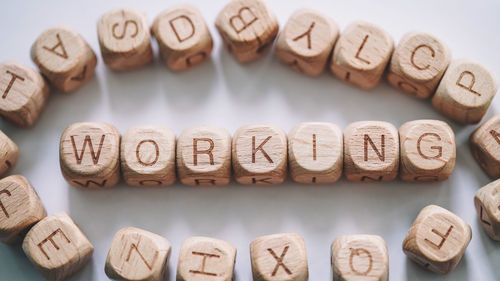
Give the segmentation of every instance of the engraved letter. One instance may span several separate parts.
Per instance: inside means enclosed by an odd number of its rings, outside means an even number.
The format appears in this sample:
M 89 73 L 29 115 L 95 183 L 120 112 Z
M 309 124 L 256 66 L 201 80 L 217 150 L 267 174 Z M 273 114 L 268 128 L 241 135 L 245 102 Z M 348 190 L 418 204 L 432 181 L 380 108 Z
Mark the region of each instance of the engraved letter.
M 158 251 L 155 251 L 154 257 L 152 259 L 151 263 L 149 264 L 139 250 L 136 244 L 132 243 L 129 250 L 128 255 L 125 261 L 128 262 L 130 261 L 130 258 L 133 250 L 135 250 L 143 262 L 147 267 L 151 271 L 156 260 L 158 255 Z M 135 266 L 135 263 L 134 264 Z
M 373 260 L 372 256 L 368 250 L 361 248 L 350 248 L 351 253 L 349 258 L 349 262 L 350 268 L 355 274 L 363 276 L 367 276 L 370 271 L 372 270 L 373 264 Z M 353 261 L 355 257 L 361 258 L 361 256 L 365 256 L 368 260 L 368 265 L 366 269 L 362 271 L 355 267 L 357 267 Z M 365 265 L 367 263 L 358 263 L 361 265 Z
M 185 15 L 180 15 L 170 20 L 169 23 L 176 36 L 177 40 L 181 43 L 191 38 L 195 33 L 195 27 L 191 19 Z M 180 28 L 178 30 L 176 26 Z M 177 24 L 175 23 L 178 22 Z
M 273 183 L 268 181 L 271 180 L 271 178 L 262 178 L 256 179 L 258 178 L 252 178 L 252 184 L 263 183 L 267 184 L 271 184 Z
M 273 136 L 268 136 L 256 149 L 255 144 L 255 136 L 252 136 L 252 163 L 256 163 L 256 152 L 260 150 L 264 156 L 269 162 L 269 163 L 273 163 L 273 161 L 263 148 L 263 147 L 272 137 Z
M 205 275 L 210 276 L 217 276 L 218 274 L 210 272 L 205 271 L 205 267 L 206 259 L 209 258 L 220 258 L 220 256 L 218 255 L 205 253 L 193 251 L 192 254 L 195 255 L 201 256 L 203 257 L 202 260 L 201 268 L 198 270 L 189 270 L 190 273 Z
M 5 207 L 1 201 L 0 199 L 0 206 L 6 217 L 9 218 L 9 215 Z M 5 189 L 0 191 L 0 195 L 5 194 L 10 197 L 11 196 L 11 192 L 9 190 Z
M 283 269 L 288 275 L 292 275 L 292 273 L 288 267 L 283 263 L 283 260 L 289 248 L 289 246 L 286 246 L 279 257 L 278 258 L 274 251 L 270 248 L 267 249 L 267 250 L 273 257 L 276 261 L 277 262 L 271 275 L 272 276 L 274 277 L 277 273 L 280 267 L 283 267 Z
M 214 143 L 212 139 L 208 138 L 193 138 L 193 162 L 196 167 L 198 164 L 198 154 L 207 154 L 209 157 L 210 161 L 210 165 L 214 165 L 214 159 L 212 151 L 214 148 Z M 200 141 L 205 141 L 209 143 L 210 147 L 208 149 L 204 150 L 198 150 L 198 142 Z
M 116 29 L 119 25 L 119 23 L 117 23 L 113 24 L 112 29 L 112 34 L 114 38 L 120 40 L 124 38 L 126 34 L 127 28 L 128 25 L 130 24 L 134 26 L 134 31 L 130 36 L 131 38 L 135 38 L 137 35 L 139 30 L 136 21 L 132 20 L 126 20 L 124 24 L 124 26 L 122 30 L 122 32 L 119 36 L 116 32 Z
M 56 55 L 61 57 L 65 59 L 68 59 L 68 56 L 65 48 L 60 37 L 59 33 L 56 34 L 56 35 L 58 42 L 57 44 L 50 48 L 46 46 L 43 46 L 44 49 L 55 54 Z M 61 50 L 61 52 L 56 51 L 59 47 Z
M 427 239 L 423 239 L 426 241 L 431 245 L 435 247 L 439 250 L 440 250 L 443 245 L 450 234 L 453 228 L 453 225 L 451 225 L 447 231 L 446 234 L 443 235 L 443 234 L 434 229 L 432 229 L 432 232 L 439 236 L 442 240 L 441 241 L 438 245 L 432 242 L 426 238 Z
M 71 140 L 77 164 L 81 164 L 84 156 L 85 150 L 87 143 L 89 144 L 89 148 L 93 162 L 96 166 L 97 165 L 99 160 L 103 144 L 105 139 L 105 135 L 102 135 L 101 138 L 98 150 L 96 155 L 95 152 L 90 135 L 86 135 L 84 141 L 82 149 L 80 155 L 78 155 L 78 154 L 75 141 L 73 136 L 71 136 Z
M 473 91 L 473 87 L 475 83 L 475 76 L 472 72 L 468 71 L 463 71 L 460 75 L 456 83 L 456 85 L 467 90 L 476 95 L 481 96 L 481 94 L 474 90 Z M 468 85 L 463 84 L 462 81 L 462 79 L 466 76 L 470 77 L 470 84 Z
M 10 81 L 2 96 L 2 99 L 5 99 L 7 96 L 11 88 L 16 80 L 17 79 L 18 79 L 22 81 L 26 80 L 22 77 L 16 74 L 15 74 L 8 70 L 6 70 L 6 73 L 10 74 L 12 76 Z
M 48 260 L 50 260 L 50 258 L 43 248 L 43 245 L 48 242 L 50 241 L 53 246 L 56 250 L 60 250 L 60 248 L 55 242 L 53 239 L 55 235 L 59 234 L 58 233 L 66 240 L 68 244 L 72 242 L 69 239 L 59 227 L 57 230 L 56 230 L 43 240 L 37 245 L 41 251 Z
M 365 134 L 364 137 L 364 161 L 368 161 L 368 142 L 372 148 L 375 152 L 380 160 L 383 162 L 385 162 L 385 135 L 381 135 L 381 153 L 371 139 L 368 134 Z
M 356 54 L 355 57 L 356 58 L 363 62 L 367 64 L 371 64 L 370 63 L 369 61 L 365 59 L 360 57 L 360 55 L 369 37 L 369 35 L 366 35 L 363 40 L 363 41 Z
M 430 136 L 434 137 L 439 141 L 441 141 L 441 137 L 438 134 L 434 133 L 423 133 L 419 138 L 417 142 L 417 150 L 419 154 L 422 158 L 430 160 L 433 159 L 438 159 L 442 157 L 443 146 L 431 146 L 430 148 L 437 151 L 438 152 L 434 155 L 433 156 L 427 155 L 424 154 L 421 149 L 421 142 L 425 137 Z
M 214 179 L 196 179 L 194 180 L 196 185 L 196 186 L 205 185 L 210 185 L 215 186 L 216 184 L 216 180 Z
M 84 183 L 78 182 L 80 181 L 73 180 L 73 183 L 75 183 L 79 185 L 80 186 L 85 187 L 89 187 L 91 183 L 92 184 L 98 187 L 104 187 L 106 184 L 107 180 L 104 180 L 100 183 L 92 180 L 88 180 Z
M 435 51 L 430 46 L 423 44 L 421 44 L 414 49 L 411 55 L 411 62 L 413 66 L 419 70 L 425 70 L 429 68 L 430 66 L 430 64 L 424 65 L 426 66 L 421 66 L 417 65 L 417 64 L 414 59 L 415 59 L 415 55 L 418 50 L 422 48 L 425 48 L 431 51 L 431 57 L 434 58 L 435 56 Z
M 496 132 L 498 131 L 492 130 L 491 129 L 490 133 L 492 136 L 496 141 L 500 146 L 500 133 Z
M 317 143 L 316 138 L 316 134 L 314 134 L 312 135 L 313 141 L 313 161 L 316 161 L 317 159 L 317 153 L 316 149 Z
M 157 143 L 153 140 L 151 139 L 147 139 L 149 140 L 143 140 L 140 142 L 139 143 L 136 148 L 136 157 L 139 163 L 145 166 L 151 166 L 155 164 L 158 161 L 159 157 L 159 147 Z M 152 143 L 155 149 L 155 157 L 153 161 L 149 162 L 145 162 L 141 159 L 140 154 L 140 150 L 141 146 L 145 143 Z
M 298 36 L 293 39 L 294 42 L 299 40 L 304 37 L 308 38 L 307 39 L 307 45 L 308 49 L 311 49 L 311 32 L 315 25 L 315 22 L 313 21 L 307 31 L 302 34 Z
M 258 20 L 258 19 L 255 14 L 254 14 L 250 8 L 245 6 L 246 7 L 243 7 L 239 10 L 237 15 L 232 16 L 229 20 L 229 22 L 234 31 L 238 34 L 254 23 L 254 22 Z M 235 20 L 241 24 L 238 28 L 235 24 Z M 250 17 L 246 19 L 249 21 L 244 20 L 245 15 L 246 14 Z M 244 13 L 245 11 L 248 13 Z

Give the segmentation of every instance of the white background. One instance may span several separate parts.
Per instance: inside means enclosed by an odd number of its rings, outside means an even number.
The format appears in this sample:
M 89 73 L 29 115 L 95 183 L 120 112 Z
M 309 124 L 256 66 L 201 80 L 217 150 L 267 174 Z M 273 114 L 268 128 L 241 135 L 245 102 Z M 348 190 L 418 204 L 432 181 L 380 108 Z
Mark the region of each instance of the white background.
M 253 123 L 265 123 L 279 126 L 288 131 L 296 123 L 306 121 L 330 121 L 344 128 L 351 122 L 362 120 L 385 120 L 398 127 L 406 121 L 427 118 L 449 121 L 434 110 L 429 101 L 421 101 L 402 94 L 384 82 L 372 91 L 363 91 L 345 84 L 327 72 L 316 78 L 306 77 L 286 68 L 271 52 L 251 64 L 239 65 L 221 46 L 221 40 L 214 27 L 215 17 L 227 0 L 190 1 L 201 9 L 213 35 L 215 46 L 211 60 L 196 68 L 182 73 L 170 72 L 158 59 L 152 64 L 139 70 L 123 73 L 108 71 L 100 59 L 95 77 L 77 91 L 68 95 L 53 91 L 45 111 L 34 128 L 22 129 L 0 120 L 0 128 L 20 146 L 21 156 L 14 172 L 26 176 L 37 190 L 49 213 L 67 211 L 96 247 L 92 262 L 71 280 L 107 280 L 103 268 L 109 245 L 116 231 L 125 226 L 140 227 L 166 237 L 173 245 L 169 266 L 169 278 L 174 281 L 179 248 L 185 238 L 196 235 L 215 237 L 232 242 L 238 249 L 235 271 L 236 281 L 252 280 L 248 243 L 260 235 L 283 232 L 297 232 L 305 238 L 308 253 L 310 281 L 332 280 L 329 259 L 331 242 L 337 235 L 363 233 L 382 235 L 389 246 L 391 280 L 500 280 L 500 243 L 495 243 L 486 236 L 476 218 L 473 202 L 474 192 L 489 181 L 472 157 L 466 141 L 475 126 L 461 126 L 451 122 L 457 138 L 457 166 L 451 179 L 445 182 L 429 184 L 408 184 L 399 180 L 382 184 L 361 184 L 342 180 L 336 184 L 318 186 L 297 184 L 288 181 L 280 186 L 257 187 L 234 184 L 217 188 L 193 188 L 177 184 L 163 189 L 139 189 L 120 184 L 108 190 L 96 191 L 75 189 L 65 182 L 59 170 L 58 143 L 62 131 L 71 123 L 82 121 L 103 121 L 113 124 L 122 132 L 134 125 L 166 125 L 179 134 L 183 128 L 199 125 L 214 125 L 227 128 L 232 134 L 240 126 Z M 419 30 L 430 32 L 449 44 L 455 58 L 462 57 L 479 61 L 500 75 L 500 38 L 498 34 L 500 1 L 438 0 L 387 0 L 323 1 L 275 0 L 268 2 L 282 26 L 293 11 L 305 5 L 328 14 L 343 28 L 352 21 L 361 19 L 378 24 L 392 34 L 397 42 L 406 31 Z M 146 11 L 151 21 L 159 12 L 172 5 L 175 1 L 4 1 L 0 10 L 0 61 L 14 60 L 33 66 L 29 54 L 30 46 L 39 33 L 53 24 L 69 24 L 78 30 L 100 57 L 96 31 L 96 21 L 101 14 L 113 8 L 137 7 Z M 456 213 L 472 226 L 473 238 L 464 257 L 454 272 L 444 277 L 425 271 L 406 258 L 401 249 L 404 236 L 420 209 L 429 204 L 438 204 Z M 0 246 L 0 280 L 38 280 L 43 279 L 25 257 L 19 245 L 7 246 Z M 487 118 L 500 111 L 500 97 L 496 96 Z

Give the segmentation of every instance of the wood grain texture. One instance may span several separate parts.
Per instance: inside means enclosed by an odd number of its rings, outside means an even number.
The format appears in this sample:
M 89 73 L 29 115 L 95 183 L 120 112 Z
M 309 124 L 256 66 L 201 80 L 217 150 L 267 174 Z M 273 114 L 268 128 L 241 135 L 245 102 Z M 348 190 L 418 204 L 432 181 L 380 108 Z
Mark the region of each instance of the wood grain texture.
M 177 71 L 187 70 L 209 59 L 212 51 L 213 45 L 212 37 L 204 19 L 199 10 L 194 6 L 186 4 L 179 4 L 168 9 L 159 14 L 154 21 L 151 30 L 157 41 L 160 49 L 160 54 L 166 65 L 171 69 Z
M 481 121 L 481 120 L 486 113 L 498 89 L 499 84 L 496 76 L 488 69 L 478 63 L 462 59 L 458 59 L 451 62 L 440 83 L 432 100 L 433 106 L 445 116 L 459 123 L 466 124 L 475 124 Z
M 75 90 L 87 82 L 93 76 L 97 62 L 96 55 L 80 34 L 70 27 L 61 25 L 49 28 L 40 34 L 32 46 L 31 51 L 31 57 L 34 63 L 39 67 L 40 71 L 49 81 L 54 87 L 64 92 L 70 92 Z
M 119 230 L 115 235 L 113 239 L 106 259 L 105 268 L 105 273 L 111 279 L 116 280 L 139 281 L 137 280 L 159 281 L 163 281 L 164 279 L 171 247 L 168 240 L 156 234 L 140 229 L 132 227 L 127 227 Z
M 399 137 L 397 129 L 390 123 L 378 121 L 361 121 L 350 124 L 344 131 L 344 172 L 347 179 L 353 181 L 362 181 L 371 182 L 390 181 L 396 178 L 399 170 Z
M 28 229 L 46 216 L 46 211 L 36 192 L 27 179 L 20 175 L 12 175 L 0 180 L 0 240 L 5 243 L 13 243 L 21 241 L 23 237 L 23 233 L 26 233 Z
M 45 279 L 53 281 L 64 280 L 84 267 L 91 258 L 94 248 L 87 238 L 70 217 L 65 213 L 56 213 L 45 218 L 36 224 L 27 234 L 23 242 L 22 248 L 29 259 L 41 272 Z
M 342 132 L 338 126 L 331 123 L 315 122 L 308 122 L 306 123 L 300 123 L 293 127 L 288 136 L 288 153 L 289 171 L 293 180 L 300 183 L 332 183 L 336 181 L 341 177 L 343 169 L 343 136 Z
M 12 122 L 21 127 L 31 127 L 37 120 L 44 108 L 49 95 L 49 87 L 45 80 L 39 72 L 31 68 L 20 63 L 19 62 L 5 62 L 0 65 L 0 115 Z
M 462 219 L 444 208 L 434 205 L 430 205 L 421 210 L 421 211 L 412 225 L 403 243 L 403 250 L 408 257 L 415 262 L 425 268 L 431 271 L 442 274 L 446 274 L 452 271 L 460 261 L 472 237 L 471 227 Z
M 447 46 L 440 40 L 432 35 L 423 32 L 413 31 L 404 35 L 398 44 L 393 53 L 387 75 L 388 82 L 400 90 L 417 98 L 424 99 L 431 97 L 434 93 L 451 60 L 451 52 Z
M 60 140 L 60 168 L 65 179 L 72 185 L 76 187 L 89 188 L 104 188 L 114 186 L 120 180 L 120 134 L 114 126 L 103 123 L 93 122 L 83 122 L 70 125 L 63 133 Z
M 293 69 L 310 76 L 316 76 L 323 72 L 338 36 L 339 32 L 337 25 L 330 17 L 311 9 L 301 9 L 294 12 L 280 33 L 277 40 L 275 50 L 276 54 L 282 61 Z
M 478 219 L 482 226 L 484 230 L 493 240 L 500 241 L 500 179 L 499 179 L 488 184 L 480 189 L 475 193 L 474 202 L 478 217 Z
M 225 47 L 233 56 L 238 61 L 243 63 L 255 60 L 262 56 L 271 46 L 278 33 L 279 28 L 277 20 L 274 14 L 262 0 L 231 0 L 217 16 L 215 24 L 224 42 Z
M 335 238 L 331 247 L 331 261 L 334 281 L 360 281 L 367 280 L 380 281 L 385 281 L 389 280 L 389 257 L 386 244 L 382 237 L 375 235 L 346 235 Z
M 399 128 L 400 144 L 400 176 L 402 180 L 413 182 L 429 182 L 442 181 L 448 179 L 454 170 L 456 159 L 456 148 L 455 137 L 453 131 L 448 124 L 442 121 L 434 120 L 416 120 L 405 123 Z
M 362 89 L 370 89 L 375 87 L 379 82 L 391 57 L 394 48 L 394 44 L 391 35 L 379 27 L 373 24 L 359 21 L 351 24 L 345 28 L 334 48 L 330 65 L 330 70 L 339 78 Z
M 201 126 L 187 129 L 182 132 L 179 137 L 177 143 L 177 170 L 180 181 L 185 184 L 193 186 L 207 186 L 224 185 L 229 183 L 231 179 L 231 136 L 225 129 L 209 126 Z
M 6 135 L 0 130 L 0 177 L 12 170 L 16 166 L 19 156 L 19 149 L 16 143 L 15 143 Z
M 153 60 L 153 55 L 148 21 L 145 12 L 136 9 L 126 8 L 121 8 L 110 11 L 102 15 L 99 20 L 97 26 L 98 39 L 101 52 L 104 63 L 110 68 L 114 70 L 126 70 L 135 69 L 143 66 Z
M 123 178 L 127 184 L 135 186 L 146 187 L 154 187 L 167 186 L 172 184 L 176 181 L 175 157 L 176 138 L 174 132 L 168 128 L 159 126 L 140 126 L 131 128 L 123 135 L 120 147 L 120 154 L 121 170 Z
M 250 251 L 253 279 L 255 281 L 308 281 L 308 263 L 305 243 L 303 238 L 297 234 L 287 233 L 283 233 L 264 236 L 257 238 L 250 243 Z
M 493 179 L 497 179 L 500 178 L 500 114 L 496 114 L 491 118 L 476 129 L 471 135 L 469 141 L 470 147 L 473 155 L 476 160 L 489 177 Z

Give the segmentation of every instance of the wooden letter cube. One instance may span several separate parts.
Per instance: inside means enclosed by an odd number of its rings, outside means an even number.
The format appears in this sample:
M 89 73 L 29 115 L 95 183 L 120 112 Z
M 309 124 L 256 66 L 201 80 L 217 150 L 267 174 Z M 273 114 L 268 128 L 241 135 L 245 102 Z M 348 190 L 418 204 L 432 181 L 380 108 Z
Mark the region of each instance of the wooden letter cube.
M 118 280 L 140 280 L 163 281 L 166 270 L 171 247 L 169 242 L 165 238 L 150 232 L 140 229 L 131 227 L 127 227 L 118 231 L 115 235 L 113 239 L 106 259 L 105 270 L 106 275 L 111 279 Z
M 173 7 L 161 13 L 155 20 L 152 27 L 152 31 L 159 45 L 161 56 L 168 68 L 177 71 L 186 70 L 199 64 L 205 61 L 209 58 L 212 51 L 213 44 L 211 35 L 203 17 L 197 8 L 191 5 L 181 4 Z
M 70 92 L 81 86 L 92 77 L 97 63 L 97 59 L 93 51 L 80 34 L 69 27 L 63 26 L 55 26 L 45 31 L 37 38 L 32 47 L 31 52 L 31 56 L 33 61 L 39 68 L 42 74 L 44 74 L 54 87 L 64 92 Z
M 97 27 L 99 43 L 104 63 L 110 68 L 114 70 L 126 70 L 138 68 L 152 61 L 153 57 L 149 27 L 147 18 L 144 12 L 134 9 L 118 9 L 110 11 L 100 17 Z
M 469 143 L 474 157 L 489 177 L 496 179 L 500 178 L 500 114 L 497 114 L 490 119 L 475 130 L 471 135 Z
M 290 174 L 293 180 L 300 183 L 331 183 L 336 181 L 341 177 L 343 168 L 343 134 L 339 127 L 330 123 L 311 122 L 309 123 L 299 123 L 291 130 L 288 136 L 288 153 Z
M 233 281 L 233 272 L 236 256 L 236 249 L 231 243 L 216 239 L 204 237 L 192 237 L 187 239 L 183 242 L 180 250 L 177 271 L 177 281 Z
M 400 157 L 401 169 L 400 176 L 402 180 L 413 182 L 427 182 L 442 181 L 448 179 L 454 170 L 456 159 L 456 150 L 455 137 L 452 129 L 444 122 L 436 120 L 417 120 L 408 122 L 402 125 L 399 131 L 400 141 Z
M 57 213 L 43 219 L 32 228 L 27 234 L 23 242 L 22 248 L 29 259 L 41 272 L 46 279 L 55 281 L 59 280 L 63 280 L 75 273 L 85 266 L 91 258 L 94 248 L 87 238 L 69 216 L 65 213 Z
M 9 243 L 18 242 L 26 230 L 46 216 L 46 211 L 37 194 L 27 179 L 19 175 L 13 175 L 0 180 L 0 240 L 5 243 Z
M 206 126 L 202 127 L 196 127 L 184 130 L 179 137 L 177 143 L 177 170 L 181 183 L 193 186 L 207 186 L 224 185 L 229 183 L 231 178 L 231 135 L 224 129 L 213 127 Z
M 396 47 L 391 60 L 389 70 L 387 76 L 388 81 L 395 87 L 409 94 L 421 99 L 429 98 L 434 93 L 437 86 L 451 60 L 451 52 L 445 44 L 433 36 L 429 34 L 421 32 L 411 32 L 404 35 Z
M 313 76 L 318 75 L 324 70 L 334 45 L 337 40 L 339 32 L 337 26 L 332 19 L 316 11 L 308 9 L 302 9 L 295 12 L 290 18 L 284 28 L 279 34 L 276 45 L 276 54 L 282 61 L 294 69 L 305 74 Z
M 176 138 L 174 133 L 169 129 L 165 127 L 144 126 L 130 128 L 124 135 L 122 139 L 120 157 L 122 173 L 124 179 L 127 184 L 135 186 L 167 186 L 172 184 L 176 181 L 175 162 L 175 152 Z
M 350 124 L 344 131 L 344 172 L 348 180 L 355 181 L 365 181 L 370 182 L 391 181 L 397 177 L 399 166 L 399 138 L 397 129 L 389 123 L 377 121 L 363 121 Z
M 10 171 L 17 163 L 19 155 L 19 150 L 17 145 L 6 135 L 0 130 L 0 176 L 1 176 Z
M 269 49 L 278 33 L 279 26 L 276 18 L 274 14 L 262 0 L 232 0 L 218 15 L 215 24 L 228 50 L 238 62 L 249 62 L 258 58 L 268 49 Z
M 363 89 L 370 89 L 376 86 L 379 82 L 382 76 L 392 54 L 394 46 L 393 39 L 388 33 L 377 26 L 366 22 L 356 22 L 351 24 L 344 30 L 335 46 L 330 66 L 331 70 L 336 76 L 345 81 Z
M 348 235 L 337 237 L 333 242 L 331 248 L 331 261 L 333 273 L 333 280 L 337 281 L 374 280 L 379 281 L 387 281 L 389 274 L 389 258 L 386 244 L 382 237 L 375 235 Z
M 465 60 L 454 60 L 450 64 L 441 81 L 432 100 L 432 104 L 436 109 L 449 118 L 457 122 L 465 124 L 475 124 L 481 121 L 488 109 L 498 89 L 498 81 L 494 74 L 480 64 Z
M 430 205 L 421 210 L 409 231 L 403 243 L 403 250 L 409 258 L 418 264 L 434 272 L 446 274 L 452 271 L 456 266 L 462 257 L 471 239 L 472 235 L 470 226 L 463 220 L 454 214 L 447 210 L 438 206 Z
M 110 187 L 116 184 L 120 178 L 120 135 L 116 128 L 108 124 L 92 122 L 84 122 L 70 125 L 62 134 L 60 142 L 60 165 L 62 173 L 66 180 L 72 185 L 77 187 L 92 188 L 101 188 Z
M 278 234 L 263 236 L 256 239 L 250 244 L 250 251 L 253 276 L 253 281 L 276 281 L 280 280 L 295 281 L 308 281 L 308 264 L 305 243 L 302 237 L 296 234 L 285 233 L 283 234 Z
M 495 240 L 500 241 L 500 179 L 499 179 L 483 187 L 476 192 L 474 200 L 475 206 L 477 211 L 478 217 L 484 230 L 491 238 Z
M 0 101 L 0 115 L 11 121 L 21 127 L 30 127 L 35 123 L 45 106 L 49 93 L 49 87 L 45 80 L 39 72 L 25 65 L 15 62 L 6 62 L 0 65 L 0 94 L 2 95 Z
M 235 178 L 237 182 L 244 184 L 266 185 L 269 184 L 280 184 L 285 180 L 287 171 L 287 140 L 286 135 L 282 129 L 273 126 L 261 125 L 247 125 L 238 129 L 233 138 L 232 151 L 232 161 Z

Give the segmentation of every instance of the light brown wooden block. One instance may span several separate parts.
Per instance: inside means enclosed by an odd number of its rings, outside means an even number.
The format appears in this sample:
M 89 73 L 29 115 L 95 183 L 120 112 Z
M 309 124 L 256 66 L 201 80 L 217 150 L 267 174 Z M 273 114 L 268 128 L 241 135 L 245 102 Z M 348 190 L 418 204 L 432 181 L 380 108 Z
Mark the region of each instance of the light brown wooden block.
M 233 272 L 236 256 L 236 249 L 232 244 L 218 239 L 203 237 L 192 237 L 187 239 L 183 242 L 180 250 L 177 271 L 177 281 L 229 281 L 233 280 Z
M 227 49 L 234 57 L 238 62 L 250 62 L 260 57 L 265 51 L 269 49 L 278 33 L 279 26 L 274 14 L 262 0 L 231 0 L 217 16 L 215 25 L 221 36 Z
M 471 134 L 469 143 L 474 157 L 479 164 L 489 177 L 493 179 L 497 179 L 500 178 L 500 114 L 497 114 L 479 127 Z
M 264 236 L 258 238 L 251 242 L 250 247 L 251 262 L 254 281 L 279 281 L 283 280 L 292 281 L 308 281 L 308 264 L 305 243 L 302 237 L 297 234 L 283 233 Z
M 30 260 L 40 271 L 47 280 L 63 280 L 75 273 L 85 266 L 91 258 L 94 248 L 87 238 L 69 216 L 65 213 L 56 213 L 45 218 L 39 222 L 27 233 L 22 246 L 25 253 Z
M 331 70 L 336 76 L 345 81 L 363 89 L 370 89 L 376 86 L 379 82 L 382 76 L 392 54 L 394 46 L 392 37 L 385 31 L 379 27 L 373 24 L 365 22 L 355 22 L 346 27 L 335 46 L 330 67 Z
M 398 44 L 393 53 L 388 72 L 387 77 L 390 84 L 406 93 L 421 99 L 429 98 L 434 92 L 438 84 L 451 60 L 451 52 L 447 46 L 441 41 L 435 37 L 427 33 L 414 31 L 405 34 Z
M 456 266 L 462 257 L 471 239 L 472 235 L 470 226 L 463 220 L 446 209 L 433 205 L 429 205 L 420 212 L 409 231 L 403 243 L 403 250 L 408 257 L 415 262 L 425 268 L 437 273 L 446 274 L 452 271 Z
M 475 62 L 460 59 L 452 61 L 445 73 L 440 83 L 432 100 L 432 104 L 436 109 L 449 118 L 457 122 L 465 124 L 475 124 L 481 121 L 488 109 L 498 89 L 498 81 L 495 75 L 483 66 Z
M 483 228 L 488 235 L 494 240 L 500 241 L 500 179 L 492 182 L 478 190 L 475 195 L 474 200 L 475 207 L 478 215 L 478 218 Z
M 71 28 L 66 26 L 55 26 L 44 31 L 35 41 L 31 49 L 31 56 L 33 61 L 54 87 L 64 92 L 70 92 L 81 86 L 93 76 L 97 62 L 97 59 L 93 51 L 80 34 Z
M 414 120 L 406 123 L 402 125 L 399 131 L 400 141 L 400 178 L 406 181 L 417 182 L 427 182 L 442 181 L 448 179 L 454 170 L 456 159 L 456 146 L 454 133 L 447 123 L 436 120 Z
M 30 127 L 35 123 L 45 106 L 49 93 L 49 87 L 45 80 L 40 73 L 33 69 L 20 63 L 14 62 L 5 62 L 0 65 L 0 92 L 1 96 L 0 103 L 0 115 L 22 127 Z
M 12 169 L 17 163 L 19 155 L 19 150 L 17 145 L 6 135 L 0 130 L 0 176 L 1 176 L 8 172 L 12 170 Z
M 386 122 L 376 121 L 362 121 L 350 124 L 344 131 L 344 172 L 348 180 L 355 181 L 377 182 L 384 181 L 391 181 L 397 177 L 399 166 L 399 138 L 397 129 L 392 125 Z
M 46 211 L 37 194 L 27 179 L 19 175 L 13 175 L 0 180 L 0 240 L 5 243 L 11 243 L 18 242 L 23 235 L 22 234 L 33 225 L 42 219 L 46 216 Z
M 316 11 L 309 9 L 300 9 L 293 14 L 289 19 L 283 30 L 279 34 L 276 44 L 276 54 L 281 60 L 292 68 L 302 73 L 313 76 L 318 75 L 324 70 L 331 52 L 339 34 L 338 28 L 331 18 Z
M 170 69 L 178 71 L 189 69 L 209 59 L 212 51 L 213 45 L 212 37 L 203 17 L 200 12 L 195 6 L 185 4 L 181 4 L 172 7 L 157 16 L 152 26 L 152 32 L 158 42 L 161 56 L 165 63 Z
M 167 267 L 168 258 L 170 253 L 171 246 L 168 240 L 158 235 L 141 229 L 131 227 L 127 227 L 118 231 L 115 235 L 113 239 L 106 259 L 105 272 L 108 277 L 115 280 L 140 280 L 163 281 Z
M 234 175 L 237 182 L 244 184 L 266 185 L 271 184 L 280 184 L 285 180 L 287 171 L 287 140 L 286 135 L 282 129 L 273 126 L 263 125 L 248 125 L 242 127 L 234 134 L 232 146 L 232 160 Z
M 98 22 L 97 29 L 100 48 L 104 63 L 110 68 L 114 70 L 126 70 L 138 68 L 152 61 L 153 57 L 149 27 L 146 15 L 143 11 L 129 8 L 123 8 L 110 11 L 101 16 Z
M 124 179 L 127 184 L 135 186 L 167 186 L 172 184 L 176 181 L 175 162 L 175 154 L 176 138 L 174 133 L 169 129 L 165 127 L 153 126 L 131 127 L 123 136 L 120 147 L 120 157 L 122 174 Z
M 201 127 L 194 127 L 183 131 L 179 137 L 177 143 L 177 170 L 181 183 L 194 186 L 207 186 L 224 185 L 229 183 L 231 178 L 231 135 L 224 129 L 207 126 Z
M 294 181 L 301 183 L 331 183 L 336 181 L 341 177 L 343 168 L 343 134 L 339 127 L 331 123 L 313 122 L 307 123 L 300 123 L 295 126 L 288 135 L 288 158 L 290 175 Z
M 60 165 L 63 176 L 72 186 L 87 188 L 101 188 L 110 187 L 116 184 L 120 178 L 120 135 L 116 128 L 105 123 L 89 122 L 71 124 L 62 134 L 60 142 Z
M 331 247 L 331 259 L 333 274 L 333 280 L 338 281 L 370 280 L 387 281 L 389 276 L 389 258 L 386 244 L 382 237 L 375 235 L 347 235 L 335 238 Z

